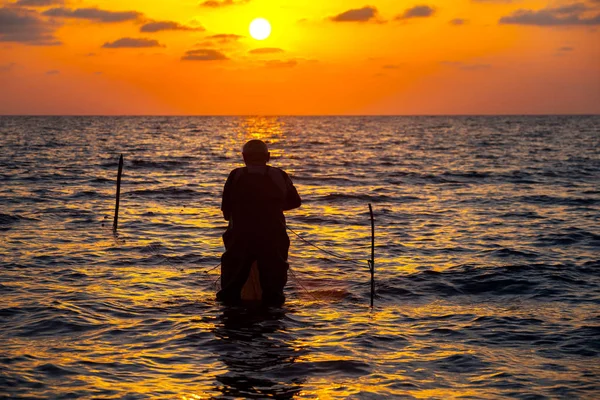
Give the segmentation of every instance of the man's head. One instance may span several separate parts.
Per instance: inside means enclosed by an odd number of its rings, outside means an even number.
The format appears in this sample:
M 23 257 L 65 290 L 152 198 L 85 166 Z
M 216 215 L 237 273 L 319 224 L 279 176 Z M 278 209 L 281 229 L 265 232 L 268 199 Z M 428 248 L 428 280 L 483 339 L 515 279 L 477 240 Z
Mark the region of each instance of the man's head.
M 270 154 L 268 150 L 267 146 L 263 141 L 254 139 L 249 141 L 243 146 L 242 153 L 244 161 L 247 166 L 251 165 L 258 166 L 266 165 L 266 164 L 270 159 Z

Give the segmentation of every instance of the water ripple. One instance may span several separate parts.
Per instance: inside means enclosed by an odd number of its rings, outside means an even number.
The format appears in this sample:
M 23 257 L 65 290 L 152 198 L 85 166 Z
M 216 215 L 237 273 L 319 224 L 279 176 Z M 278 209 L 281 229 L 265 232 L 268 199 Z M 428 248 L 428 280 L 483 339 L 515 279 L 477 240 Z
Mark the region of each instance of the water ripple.
M 14 399 L 43 398 L 443 398 L 596 398 L 599 392 L 596 360 L 599 355 L 600 247 L 600 120 L 596 117 L 366 117 L 0 117 L 0 294 L 0 397 Z M 335 259 L 292 236 L 287 304 L 282 308 L 226 308 L 214 302 L 225 223 L 219 209 L 224 180 L 231 169 L 241 165 L 240 146 L 251 137 L 268 141 L 274 164 L 288 170 L 304 200 L 303 207 L 288 214 L 288 224 L 304 238 L 343 256 Z M 370 258 L 370 224 L 367 203 L 374 205 L 376 226 L 375 308 L 370 311 L 370 274 L 365 260 Z M 118 238 L 111 233 L 118 154 L 125 156 Z

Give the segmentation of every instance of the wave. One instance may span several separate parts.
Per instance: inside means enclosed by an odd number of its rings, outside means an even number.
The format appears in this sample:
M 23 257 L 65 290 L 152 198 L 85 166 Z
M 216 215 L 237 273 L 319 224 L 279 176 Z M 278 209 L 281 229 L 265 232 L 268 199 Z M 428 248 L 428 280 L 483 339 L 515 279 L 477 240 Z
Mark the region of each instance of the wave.
M 29 220 L 29 218 L 22 217 L 18 215 L 5 214 L 1 213 L 0 214 L 0 231 L 7 231 L 11 229 L 15 225 L 20 222 L 25 220 Z
M 172 160 L 158 161 L 154 161 L 138 159 L 134 159 L 130 162 L 128 167 L 135 170 L 146 169 L 161 170 L 165 170 L 169 171 L 174 170 L 181 169 L 189 165 L 189 161 L 180 161 Z
M 539 253 L 523 251 L 520 251 L 508 248 L 501 248 L 499 249 L 487 251 L 488 254 L 493 256 L 502 258 L 515 257 L 527 258 L 532 259 L 537 258 L 541 255 Z
M 13 215 L 0 213 L 0 225 L 8 225 L 16 223 L 21 220 L 21 217 Z
M 318 183 L 322 182 L 339 183 L 343 184 L 354 183 L 359 184 L 353 180 L 349 178 L 343 177 L 331 177 L 313 176 L 309 176 L 299 175 L 294 177 L 294 181 L 299 182 L 314 182 Z
M 304 199 L 306 203 L 313 202 L 319 202 L 323 201 L 325 202 L 348 201 L 377 202 L 383 202 L 406 203 L 421 201 L 420 197 L 410 196 L 399 196 L 395 197 L 386 195 L 362 194 L 331 193 L 323 196 L 308 197 Z
M 392 184 L 413 183 L 411 184 L 420 183 L 447 184 L 451 184 L 464 185 L 468 183 L 463 180 L 457 179 L 450 174 L 439 174 L 423 173 L 400 171 L 395 171 L 387 174 L 388 179 L 388 183 Z M 395 180 L 392 178 L 405 178 L 406 182 L 403 180 Z
M 525 203 L 551 205 L 575 206 L 588 205 L 594 205 L 600 203 L 600 199 L 596 198 L 570 197 L 563 197 L 544 195 L 532 195 L 530 196 L 521 196 L 516 198 L 517 201 Z
M 469 171 L 462 172 L 456 171 L 452 171 L 448 172 L 445 172 L 440 175 L 447 177 L 466 179 L 473 180 L 481 179 L 485 179 L 491 177 L 492 173 L 487 172 Z
M 200 192 L 193 189 L 180 187 L 166 187 L 168 188 L 152 189 L 147 189 L 130 191 L 123 194 L 123 196 L 132 197 L 148 197 L 163 198 L 186 199 L 190 199 L 194 198 L 199 199 L 204 198 L 207 196 L 211 196 L 215 197 L 213 193 L 205 192 Z
M 43 336 L 52 336 L 64 334 L 66 335 L 70 335 L 74 333 L 81 333 L 102 328 L 106 325 L 91 322 L 82 317 L 76 316 L 55 316 L 46 315 L 45 317 L 38 319 L 33 317 L 29 318 L 32 322 L 22 324 L 19 328 L 17 335 L 22 337 Z M 61 312 L 59 309 L 57 312 Z
M 475 373 L 489 367 L 489 363 L 485 362 L 479 357 L 473 354 L 456 354 L 447 357 L 432 361 L 431 364 L 435 365 L 435 369 L 441 369 L 453 373 L 462 374 Z
M 59 366 L 51 363 L 47 363 L 36 367 L 34 370 L 38 373 L 46 376 L 50 378 L 58 378 L 60 377 L 79 374 L 79 372 L 73 371 Z
M 111 195 L 101 192 L 92 190 L 81 190 L 83 191 L 78 191 L 69 196 L 68 198 L 73 200 L 80 199 L 102 199 L 109 198 L 113 197 L 112 193 Z
M 500 215 L 501 218 L 508 218 L 517 220 L 524 219 L 541 219 L 545 218 L 541 216 L 537 213 L 533 211 L 512 211 Z
M 538 247 L 561 246 L 571 245 L 577 243 L 587 245 L 594 247 L 600 247 L 600 235 L 575 227 L 570 227 L 557 232 L 540 234 L 536 239 L 536 244 Z
M 600 261 L 586 263 L 579 265 L 557 265 L 535 264 L 488 268 L 467 265 L 453 268 L 443 272 L 429 270 L 408 275 L 400 278 L 396 277 L 382 282 L 377 282 L 377 293 L 382 296 L 395 296 L 409 297 L 436 296 L 447 297 L 467 295 L 494 296 L 526 296 L 532 298 L 541 298 L 562 301 L 568 300 L 573 286 L 577 286 L 579 290 L 593 290 L 595 284 L 589 280 L 590 276 L 600 277 Z M 591 301 L 600 304 L 600 298 L 575 296 L 574 301 Z

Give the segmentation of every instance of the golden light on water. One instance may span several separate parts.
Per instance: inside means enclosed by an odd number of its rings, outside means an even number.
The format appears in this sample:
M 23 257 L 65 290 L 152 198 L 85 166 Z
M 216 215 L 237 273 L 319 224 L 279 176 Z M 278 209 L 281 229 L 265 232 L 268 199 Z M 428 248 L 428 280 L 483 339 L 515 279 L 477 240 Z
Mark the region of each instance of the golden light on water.
M 108 158 L 85 156 L 84 183 L 71 182 L 66 169 L 59 178 L 72 185 L 54 189 L 46 204 L 35 206 L 54 217 L 46 218 L 42 212 L 2 233 L 15 267 L 7 267 L 5 313 L 16 321 L 6 328 L 10 336 L 3 342 L 8 356 L 26 374 L 64 368 L 66 384 L 49 382 L 55 393 L 70 393 L 82 387 L 180 399 L 203 399 L 229 395 L 240 398 L 263 389 L 264 396 L 285 393 L 303 398 L 364 398 L 374 394 L 420 398 L 495 398 L 493 383 L 510 383 L 511 376 L 534 376 L 538 380 L 563 381 L 586 371 L 577 357 L 552 360 L 559 367 L 548 369 L 548 356 L 555 344 L 530 347 L 531 340 L 558 340 L 549 329 L 572 329 L 564 323 L 585 324 L 596 311 L 592 303 L 562 305 L 558 302 L 532 301 L 509 294 L 497 301 L 485 293 L 506 290 L 510 277 L 498 277 L 489 289 L 481 274 L 460 267 L 455 275 L 451 268 L 464 265 L 491 267 L 507 265 L 486 252 L 483 231 L 507 248 L 519 248 L 518 231 L 497 216 L 491 218 L 476 201 L 453 201 L 459 194 L 461 199 L 500 197 L 505 187 L 412 183 L 411 168 L 434 169 L 423 160 L 430 155 L 438 136 L 429 133 L 431 127 L 411 136 L 402 129 L 395 132 L 379 122 L 377 133 L 391 146 L 362 146 L 360 151 L 349 151 L 359 133 L 363 142 L 372 144 L 368 119 L 354 120 L 341 127 L 327 118 L 252 117 L 136 120 L 107 138 L 107 150 L 113 142 L 128 143 L 121 208 L 120 243 L 115 242 L 105 218 L 113 212 L 115 167 Z M 369 229 L 366 202 L 373 197 L 377 222 L 377 297 L 375 310 L 368 309 L 368 269 L 331 260 L 291 234 L 290 273 L 285 310 L 273 317 L 243 315 L 237 321 L 214 301 L 219 259 L 225 225 L 218 204 L 227 172 L 242 165 L 241 146 L 254 137 L 268 142 L 274 165 L 290 173 L 305 202 L 301 208 L 287 214 L 288 224 L 305 238 L 349 258 L 363 260 L 369 256 Z M 458 169 L 443 148 L 429 162 L 446 171 Z M 528 205 L 532 212 L 567 218 L 566 210 Z M 35 182 L 13 189 L 21 198 L 34 197 Z M 31 301 L 32 315 L 44 310 L 39 320 L 27 320 L 29 311 L 10 316 Z M 392 188 L 382 183 L 392 169 L 402 172 Z M 492 337 L 502 331 L 513 335 L 512 342 Z M 74 142 L 90 139 L 81 130 L 70 138 Z M 428 178 L 449 176 L 435 170 Z M 392 165 L 379 169 L 375 166 L 382 160 Z M 259 374 L 262 382 L 251 381 Z

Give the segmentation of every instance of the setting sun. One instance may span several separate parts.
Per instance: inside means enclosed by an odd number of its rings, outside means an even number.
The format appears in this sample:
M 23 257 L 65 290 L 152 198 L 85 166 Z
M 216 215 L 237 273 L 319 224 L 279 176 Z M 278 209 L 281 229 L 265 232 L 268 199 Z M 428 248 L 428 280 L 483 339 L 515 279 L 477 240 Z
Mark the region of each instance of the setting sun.
M 259 40 L 263 40 L 269 37 L 271 32 L 271 25 L 266 19 L 262 18 L 257 18 L 252 21 L 249 28 L 250 34 L 254 39 Z

